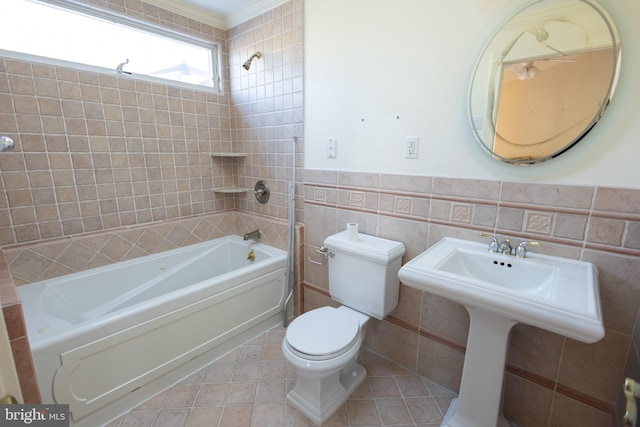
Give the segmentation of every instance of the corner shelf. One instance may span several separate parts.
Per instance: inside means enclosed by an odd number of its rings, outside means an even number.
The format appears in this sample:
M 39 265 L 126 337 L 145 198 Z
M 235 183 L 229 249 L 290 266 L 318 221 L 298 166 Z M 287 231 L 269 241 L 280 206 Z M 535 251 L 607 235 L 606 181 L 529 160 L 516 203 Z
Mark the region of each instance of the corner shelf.
M 214 193 L 219 193 L 234 194 L 248 192 L 252 190 L 248 188 L 238 187 L 218 187 L 212 189 Z
M 253 190 L 248 188 L 232 186 L 227 187 L 217 187 L 212 189 L 214 193 L 234 194 L 238 194 L 248 192 Z M 209 157 L 216 158 L 247 158 L 247 153 L 226 152 L 211 152 Z

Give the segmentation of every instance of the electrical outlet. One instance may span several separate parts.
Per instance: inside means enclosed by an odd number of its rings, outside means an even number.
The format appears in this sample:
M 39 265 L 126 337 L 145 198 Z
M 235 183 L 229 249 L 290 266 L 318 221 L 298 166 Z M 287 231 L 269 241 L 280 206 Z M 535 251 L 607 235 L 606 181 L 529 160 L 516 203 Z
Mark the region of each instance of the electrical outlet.
M 405 158 L 410 159 L 418 159 L 418 153 L 419 137 L 415 136 L 406 137 L 405 152 Z

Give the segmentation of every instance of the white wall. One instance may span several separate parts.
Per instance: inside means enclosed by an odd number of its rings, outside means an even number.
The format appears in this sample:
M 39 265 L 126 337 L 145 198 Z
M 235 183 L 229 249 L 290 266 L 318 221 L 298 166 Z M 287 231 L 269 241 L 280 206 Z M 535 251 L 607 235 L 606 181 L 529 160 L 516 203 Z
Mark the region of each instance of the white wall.
M 616 22 L 622 45 L 622 69 L 616 94 L 603 119 L 578 145 L 556 159 L 533 166 L 507 165 L 492 159 L 479 147 L 471 133 L 466 111 L 468 85 L 475 62 L 488 39 L 510 16 L 528 3 L 522 0 L 458 0 L 436 1 L 414 0 L 306 0 L 304 5 L 305 57 L 305 168 L 363 171 L 470 178 L 598 185 L 640 188 L 640 2 L 636 0 L 600 0 Z M 405 136 L 420 136 L 419 159 L 404 159 Z M 328 136 L 337 138 L 337 158 L 328 160 L 325 151 L 325 140 Z

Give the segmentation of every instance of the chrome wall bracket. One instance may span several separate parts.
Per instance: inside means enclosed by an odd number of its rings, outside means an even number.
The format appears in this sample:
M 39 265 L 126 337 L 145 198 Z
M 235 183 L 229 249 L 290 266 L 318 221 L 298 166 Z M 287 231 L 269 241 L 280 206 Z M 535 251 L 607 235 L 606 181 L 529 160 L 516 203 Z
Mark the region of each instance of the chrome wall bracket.
M 14 142 L 10 137 L 4 136 L 0 136 L 0 152 L 9 152 L 13 150 L 14 146 Z

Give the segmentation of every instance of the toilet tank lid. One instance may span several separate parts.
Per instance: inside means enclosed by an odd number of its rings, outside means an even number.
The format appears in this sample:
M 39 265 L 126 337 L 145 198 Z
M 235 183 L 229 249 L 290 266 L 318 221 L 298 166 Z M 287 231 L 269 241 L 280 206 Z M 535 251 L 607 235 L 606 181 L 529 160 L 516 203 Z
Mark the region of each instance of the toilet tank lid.
M 329 236 L 325 239 L 324 243 L 328 248 L 337 252 L 347 252 L 354 255 L 383 263 L 387 263 L 401 256 L 405 253 L 404 243 L 360 233 L 358 235 L 358 241 L 350 241 L 346 230 L 339 233 Z

